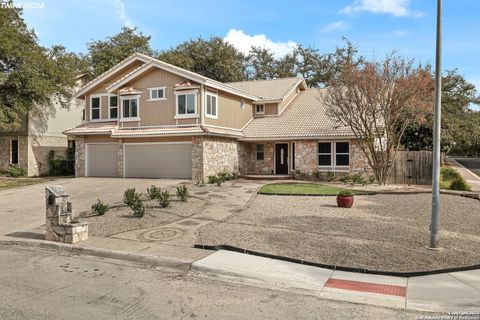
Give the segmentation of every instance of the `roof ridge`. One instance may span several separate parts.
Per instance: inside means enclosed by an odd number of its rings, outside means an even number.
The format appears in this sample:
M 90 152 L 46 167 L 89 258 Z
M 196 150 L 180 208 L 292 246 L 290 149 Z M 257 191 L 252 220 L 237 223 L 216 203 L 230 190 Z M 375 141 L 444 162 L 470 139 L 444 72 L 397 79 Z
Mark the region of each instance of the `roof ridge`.
M 300 76 L 297 76 L 293 77 L 284 77 L 272 79 L 262 79 L 246 80 L 238 81 L 226 82 L 223 84 L 230 84 L 247 83 L 266 82 L 269 81 L 287 80 L 290 79 L 302 79 L 304 78 Z

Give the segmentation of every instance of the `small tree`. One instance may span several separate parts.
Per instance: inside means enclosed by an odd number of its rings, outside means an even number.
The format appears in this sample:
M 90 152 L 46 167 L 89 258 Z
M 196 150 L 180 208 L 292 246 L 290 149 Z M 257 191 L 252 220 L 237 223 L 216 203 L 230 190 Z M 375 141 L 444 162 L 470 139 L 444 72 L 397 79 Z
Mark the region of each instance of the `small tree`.
M 386 184 L 402 137 L 406 128 L 412 123 L 417 122 L 421 123 L 425 121 L 426 114 L 431 110 L 433 102 L 433 84 L 430 67 L 415 66 L 413 61 L 406 60 L 392 53 L 382 61 L 366 61 L 352 62 L 345 65 L 338 77 L 334 78 L 327 90 L 325 101 L 329 114 L 341 124 L 350 128 L 357 139 L 358 145 L 365 155 L 379 184 Z

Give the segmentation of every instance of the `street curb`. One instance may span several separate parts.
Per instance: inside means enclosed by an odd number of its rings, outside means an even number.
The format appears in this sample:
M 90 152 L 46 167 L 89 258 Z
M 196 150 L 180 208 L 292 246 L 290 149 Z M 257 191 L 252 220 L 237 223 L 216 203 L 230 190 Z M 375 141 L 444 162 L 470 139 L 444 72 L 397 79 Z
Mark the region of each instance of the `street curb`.
M 211 245 L 195 244 L 193 248 L 218 251 L 219 250 L 223 250 L 267 258 L 282 261 L 316 267 L 325 269 L 334 270 L 364 274 L 381 275 L 408 278 L 422 276 L 449 273 L 454 272 L 476 270 L 480 269 L 480 264 L 468 266 L 423 271 L 406 272 L 384 271 L 370 270 L 370 269 L 331 265 L 319 263 L 277 255 L 250 250 L 228 245 Z M 215 268 L 214 272 L 219 272 Z M 192 265 L 195 269 L 196 265 Z
M 472 171 L 461 164 L 454 159 L 452 158 L 448 158 L 448 160 L 453 162 L 457 164 L 458 166 L 463 168 L 464 170 L 468 172 L 473 176 L 477 176 L 478 175 L 472 172 Z
M 0 245 L 9 246 L 20 246 L 34 248 L 38 248 L 87 255 L 104 258 L 139 263 L 151 266 L 164 267 L 186 271 L 189 271 L 193 262 L 187 262 L 180 260 L 162 257 L 133 253 L 129 253 L 121 251 L 96 248 L 91 248 L 68 244 L 47 241 L 45 240 L 10 240 L 0 239 Z

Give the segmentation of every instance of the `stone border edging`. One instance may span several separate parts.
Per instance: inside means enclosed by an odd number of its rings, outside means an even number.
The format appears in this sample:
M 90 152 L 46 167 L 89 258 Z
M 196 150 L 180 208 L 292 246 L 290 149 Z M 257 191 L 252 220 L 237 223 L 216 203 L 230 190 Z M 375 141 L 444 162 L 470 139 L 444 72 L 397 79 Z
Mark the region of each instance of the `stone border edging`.
M 138 263 L 152 266 L 165 267 L 187 271 L 189 271 L 192 263 L 179 260 L 147 255 L 126 252 L 114 250 L 110 250 L 98 248 L 90 248 L 67 244 L 47 241 L 45 240 L 12 240 L 0 239 L 0 245 L 13 246 L 20 246 L 45 249 L 50 249 L 79 254 L 83 254 L 97 257 Z
M 476 265 L 462 267 L 439 269 L 427 271 L 405 272 L 383 271 L 371 270 L 363 268 L 357 268 L 324 264 L 313 262 L 277 255 L 269 254 L 241 248 L 229 245 L 206 245 L 196 244 L 192 247 L 199 249 L 210 250 L 224 250 L 257 256 L 267 258 L 311 266 L 327 269 L 343 271 L 376 275 L 380 275 L 402 277 L 406 278 L 455 272 L 474 270 L 480 269 L 480 264 Z

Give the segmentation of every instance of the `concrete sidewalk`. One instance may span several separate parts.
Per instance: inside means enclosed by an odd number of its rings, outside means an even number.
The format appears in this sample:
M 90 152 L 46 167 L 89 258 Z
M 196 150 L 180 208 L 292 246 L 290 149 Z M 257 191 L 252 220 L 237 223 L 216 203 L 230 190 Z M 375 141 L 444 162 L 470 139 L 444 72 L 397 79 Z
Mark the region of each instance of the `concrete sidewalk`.
M 459 173 L 467 182 L 471 187 L 471 191 L 474 192 L 480 192 L 480 177 L 475 174 L 471 171 L 459 163 L 454 159 L 450 158 L 446 158 L 445 161 L 450 165 L 456 169 Z
M 408 278 L 337 271 L 233 252 L 220 250 L 192 264 L 192 270 L 215 273 L 231 277 L 239 277 L 286 289 L 302 289 L 322 298 L 411 310 L 434 312 L 451 312 L 480 311 L 480 270 L 467 271 Z

